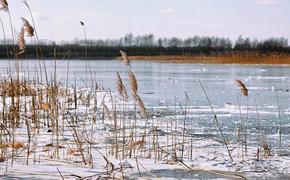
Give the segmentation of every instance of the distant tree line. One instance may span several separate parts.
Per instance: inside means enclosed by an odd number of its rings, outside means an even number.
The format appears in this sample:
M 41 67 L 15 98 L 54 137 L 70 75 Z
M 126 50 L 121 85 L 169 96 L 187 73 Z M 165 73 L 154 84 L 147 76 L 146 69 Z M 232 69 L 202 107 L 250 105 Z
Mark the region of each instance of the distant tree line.
M 289 53 L 290 49 L 288 45 L 288 41 L 285 37 L 275 38 L 270 38 L 265 40 L 259 41 L 256 39 L 244 38 L 240 35 L 234 43 L 229 38 L 211 37 L 206 37 L 196 36 L 182 39 L 177 37 L 167 38 L 155 38 L 153 34 L 140 35 L 136 36 L 130 33 L 118 39 L 112 39 L 84 40 L 76 39 L 71 42 L 65 42 L 63 41 L 55 46 L 48 40 L 41 40 L 42 55 L 45 58 L 54 58 L 54 47 L 56 50 L 58 58 L 81 58 L 85 56 L 84 50 L 87 48 L 88 52 L 88 58 L 94 58 L 115 57 L 119 55 L 119 49 L 126 50 L 129 55 L 183 55 L 206 54 L 220 54 L 238 51 L 271 52 L 280 52 Z M 32 42 L 26 46 L 26 52 L 21 58 L 37 58 L 37 56 L 41 56 L 41 54 L 36 53 L 36 43 Z M 17 47 L 12 45 L 11 40 L 6 40 L 6 43 L 2 40 L 0 43 L 0 58 L 7 58 L 7 53 L 6 49 L 10 50 Z

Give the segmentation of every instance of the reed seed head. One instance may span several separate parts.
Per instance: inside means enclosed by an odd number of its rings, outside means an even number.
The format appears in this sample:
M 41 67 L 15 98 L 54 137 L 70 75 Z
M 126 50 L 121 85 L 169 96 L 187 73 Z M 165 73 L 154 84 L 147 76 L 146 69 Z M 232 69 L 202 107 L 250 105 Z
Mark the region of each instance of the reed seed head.
M 0 0 L 0 10 L 9 11 L 8 3 L 7 0 Z
M 137 93 L 138 87 L 136 78 L 133 72 L 131 70 L 129 73 L 129 78 L 132 94 L 132 95 L 135 99 L 137 95 Z
M 26 0 L 22 0 L 23 4 L 29 8 L 29 6 Z
M 19 51 L 21 51 L 17 53 L 17 55 L 22 54 L 25 52 L 25 48 L 26 48 L 25 44 L 24 33 L 24 29 L 22 26 L 20 33 L 18 35 L 18 41 Z
M 24 30 L 27 34 L 28 37 L 33 37 L 34 35 L 34 29 L 30 24 L 25 18 L 21 18 L 23 22 L 23 26 Z
M 236 84 L 240 87 L 242 95 L 244 96 L 248 96 L 248 90 L 245 85 L 241 80 L 235 80 Z
M 127 65 L 131 64 L 130 63 L 129 58 L 126 52 L 125 52 L 121 50 L 120 51 L 120 52 L 123 62 Z
M 128 99 L 128 95 L 125 87 L 123 83 L 119 73 L 117 71 L 117 89 L 118 91 L 121 95 L 127 102 Z
M 139 107 L 140 107 L 141 115 L 142 117 L 146 117 L 147 115 L 147 111 L 145 106 L 142 100 L 139 95 L 136 95 L 136 99 Z

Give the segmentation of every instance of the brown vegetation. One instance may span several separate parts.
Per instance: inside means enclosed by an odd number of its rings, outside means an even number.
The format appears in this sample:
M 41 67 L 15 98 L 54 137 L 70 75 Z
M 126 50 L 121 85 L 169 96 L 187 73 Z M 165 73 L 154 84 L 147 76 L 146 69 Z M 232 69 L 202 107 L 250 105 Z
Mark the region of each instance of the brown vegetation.
M 230 53 L 232 54 L 214 55 L 174 55 L 146 56 L 130 56 L 131 60 L 144 60 L 161 61 L 175 63 L 191 63 L 212 64 L 290 64 L 290 55 L 285 53 L 286 54 L 274 53 Z

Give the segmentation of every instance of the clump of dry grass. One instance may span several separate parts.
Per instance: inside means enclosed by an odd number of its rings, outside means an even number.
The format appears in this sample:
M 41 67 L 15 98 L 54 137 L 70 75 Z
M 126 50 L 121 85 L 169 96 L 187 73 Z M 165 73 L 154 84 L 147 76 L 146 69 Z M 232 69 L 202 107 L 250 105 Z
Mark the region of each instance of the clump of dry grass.
M 9 143 L 8 146 L 13 149 L 18 150 L 24 148 L 24 143 L 20 142 L 12 142 L 14 143 Z
M 17 95 L 22 96 L 32 96 L 36 94 L 36 92 L 32 86 L 32 85 L 24 81 L 25 82 L 7 81 L 3 81 L 5 82 L 0 82 L 0 96 L 9 97 Z
M 248 90 L 244 83 L 240 80 L 235 80 L 236 84 L 240 87 L 242 95 L 244 96 L 248 96 Z

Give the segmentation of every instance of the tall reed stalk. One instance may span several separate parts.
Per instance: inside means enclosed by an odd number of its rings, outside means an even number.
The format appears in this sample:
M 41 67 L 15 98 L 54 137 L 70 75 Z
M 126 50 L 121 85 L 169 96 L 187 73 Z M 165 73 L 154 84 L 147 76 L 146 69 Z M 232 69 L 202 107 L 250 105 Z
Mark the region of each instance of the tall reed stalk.
M 249 104 L 248 94 L 248 90 L 245 84 L 240 80 L 235 79 L 237 80 L 235 80 L 236 85 L 240 88 L 241 95 L 245 97 L 246 97 L 246 122 L 247 124 L 249 116 L 248 112 L 249 110 L 248 106 Z M 244 141 L 245 149 L 244 147 L 245 151 L 245 156 L 247 156 L 248 147 L 247 138 L 247 127 L 245 123 L 244 126 L 243 130 L 244 136 Z
M 10 55 L 9 57 L 9 54 L 8 46 L 7 42 L 6 35 L 3 23 L 2 19 L 0 16 L 0 21 L 3 34 L 4 41 L 6 50 L 6 55 L 9 60 Z M 9 61 L 9 70 L 10 68 L 10 59 Z
M 214 110 L 212 106 L 208 96 L 206 92 L 204 87 L 201 82 L 199 78 L 198 80 L 200 85 L 202 89 L 204 94 L 206 97 L 206 99 L 210 107 L 214 117 L 214 120 L 218 128 L 218 130 L 222 138 L 223 142 L 223 144 L 224 144 L 226 148 L 231 161 L 233 161 L 233 158 L 230 150 L 228 146 L 228 141 L 223 132 L 217 117 L 217 115 L 216 115 Z
M 279 126 L 278 135 L 279 133 L 279 155 L 282 155 L 282 123 L 281 116 L 280 103 L 279 96 L 277 91 L 276 86 L 274 86 L 275 88 L 275 92 L 277 103 L 278 114 Z
M 37 32 L 35 23 L 33 15 L 30 7 L 27 1 L 26 0 L 22 0 L 23 3 L 27 8 L 31 17 L 33 27 L 35 32 L 35 36 L 38 46 L 38 47 L 40 54 L 40 58 L 42 61 L 45 75 L 46 79 L 46 84 L 48 87 L 48 78 L 46 66 L 45 62 L 43 58 L 43 54 L 41 45 L 39 39 L 38 34 Z M 41 64 L 39 68 L 41 69 Z M 41 71 L 41 75 L 42 77 L 42 73 Z

